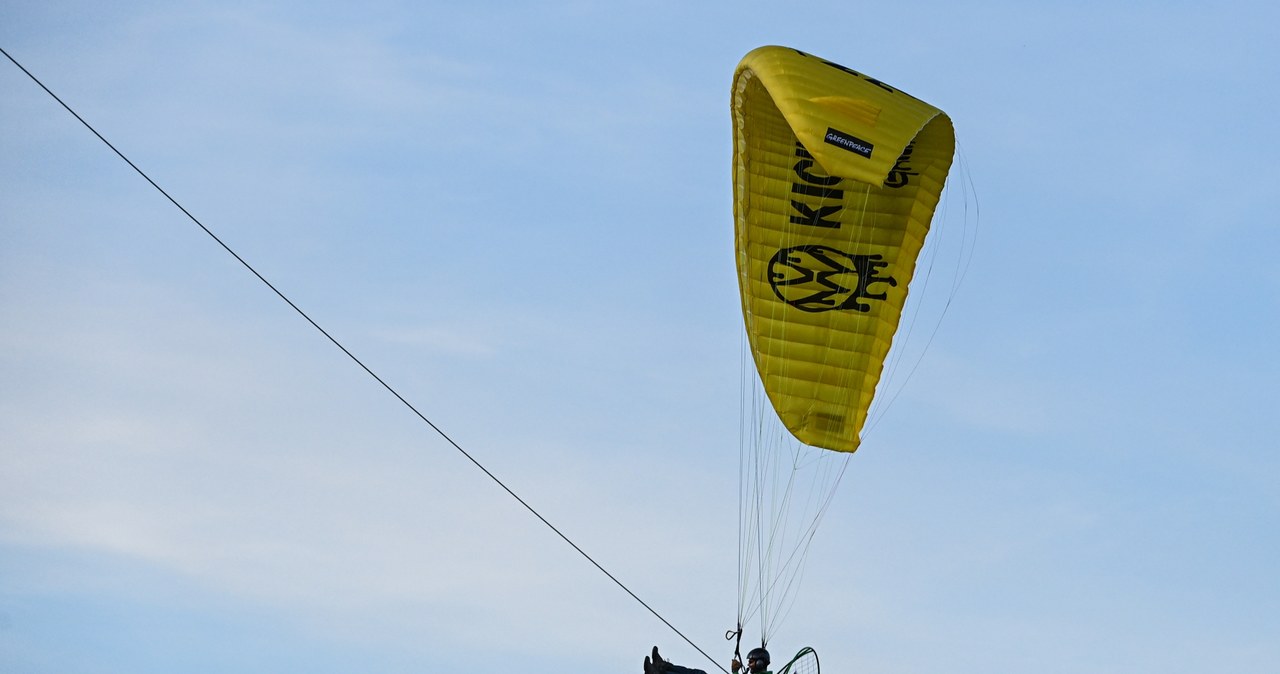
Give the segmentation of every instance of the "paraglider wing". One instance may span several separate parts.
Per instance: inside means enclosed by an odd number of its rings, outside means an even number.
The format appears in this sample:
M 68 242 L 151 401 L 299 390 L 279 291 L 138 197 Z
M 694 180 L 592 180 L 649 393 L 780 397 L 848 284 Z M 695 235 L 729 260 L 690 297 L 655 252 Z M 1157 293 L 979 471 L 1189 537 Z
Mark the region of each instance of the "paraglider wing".
M 734 135 L 734 202 L 737 263 L 744 316 L 755 365 L 772 406 L 788 430 L 804 444 L 845 452 L 855 451 L 907 296 L 907 289 L 951 163 L 955 142 L 950 118 L 936 108 L 869 76 L 799 51 L 781 47 L 763 47 L 746 54 L 736 70 L 732 91 Z

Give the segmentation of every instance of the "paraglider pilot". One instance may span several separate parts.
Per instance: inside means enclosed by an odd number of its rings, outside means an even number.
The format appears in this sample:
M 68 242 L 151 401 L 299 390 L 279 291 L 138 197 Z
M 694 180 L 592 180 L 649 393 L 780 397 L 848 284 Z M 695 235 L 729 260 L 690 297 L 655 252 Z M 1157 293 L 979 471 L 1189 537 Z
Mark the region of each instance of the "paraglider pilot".
M 770 662 L 770 657 L 768 651 L 762 647 L 753 649 L 747 654 L 747 667 L 746 671 L 750 674 L 769 674 L 768 669 Z M 738 674 L 742 668 L 742 664 L 735 658 L 732 663 L 732 670 L 734 674 Z

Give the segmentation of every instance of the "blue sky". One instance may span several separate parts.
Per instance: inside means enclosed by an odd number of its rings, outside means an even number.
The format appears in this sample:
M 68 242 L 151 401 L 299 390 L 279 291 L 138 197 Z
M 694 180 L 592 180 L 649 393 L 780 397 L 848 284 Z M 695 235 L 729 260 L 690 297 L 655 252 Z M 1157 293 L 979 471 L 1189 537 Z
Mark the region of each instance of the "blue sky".
M 729 81 L 740 56 L 765 43 L 793 46 L 874 75 L 948 111 L 981 207 L 975 253 L 963 285 L 920 366 L 856 455 L 817 537 L 796 607 L 772 644 L 816 647 L 828 672 L 1265 672 L 1280 669 L 1280 460 L 1276 454 L 1280 279 L 1274 195 L 1280 176 L 1278 10 L 1270 3 L 525 3 L 53 2 L 0 4 L 0 44 L 425 414 L 701 647 L 727 660 L 722 634 L 734 621 L 741 328 L 731 245 Z M 335 350 L 6 60 L 0 67 L 0 670 L 28 673 L 188 672 L 634 671 L 654 643 L 681 663 L 712 666 L 563 543 Z

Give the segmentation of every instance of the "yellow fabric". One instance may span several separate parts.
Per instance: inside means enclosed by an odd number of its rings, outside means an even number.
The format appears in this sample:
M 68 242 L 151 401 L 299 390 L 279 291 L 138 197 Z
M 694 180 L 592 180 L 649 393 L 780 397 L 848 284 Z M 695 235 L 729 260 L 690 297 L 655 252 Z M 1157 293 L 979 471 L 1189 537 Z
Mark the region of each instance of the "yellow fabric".
M 738 270 L 746 326 L 757 370 L 777 414 L 792 434 L 805 444 L 840 451 L 855 451 L 907 294 L 907 290 L 955 151 L 951 120 L 937 108 L 855 71 L 785 47 L 763 47 L 746 54 L 736 71 L 731 92 L 734 131 L 734 204 Z

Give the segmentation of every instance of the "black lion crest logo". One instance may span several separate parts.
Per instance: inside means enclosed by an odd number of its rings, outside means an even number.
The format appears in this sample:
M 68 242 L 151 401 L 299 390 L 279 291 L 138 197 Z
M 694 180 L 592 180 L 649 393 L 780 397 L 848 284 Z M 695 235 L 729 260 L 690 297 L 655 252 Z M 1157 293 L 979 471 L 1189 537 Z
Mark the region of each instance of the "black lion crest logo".
M 869 301 L 887 299 L 886 292 L 871 292 L 872 284 L 885 283 L 895 288 L 898 282 L 891 276 L 878 275 L 888 264 L 881 255 L 864 255 L 852 254 L 822 245 L 803 245 L 779 250 L 771 259 L 768 266 L 768 279 L 775 293 L 786 304 L 808 312 L 843 310 L 868 312 L 872 309 Z

